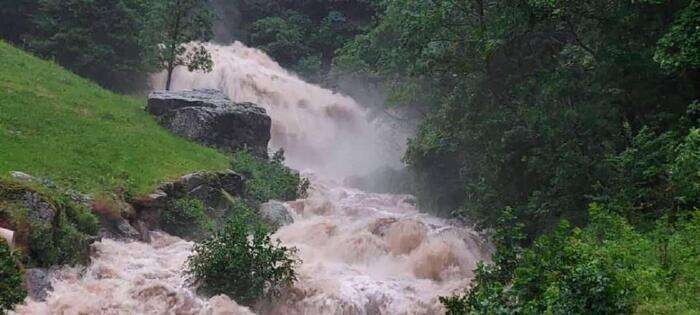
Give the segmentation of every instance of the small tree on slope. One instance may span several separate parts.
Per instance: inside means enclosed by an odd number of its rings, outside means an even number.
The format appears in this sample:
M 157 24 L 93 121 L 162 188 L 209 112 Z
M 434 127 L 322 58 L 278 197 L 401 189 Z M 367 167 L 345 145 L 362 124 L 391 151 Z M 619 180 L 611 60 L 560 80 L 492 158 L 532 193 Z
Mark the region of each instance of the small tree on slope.
M 210 54 L 202 43 L 211 39 L 213 35 L 212 28 L 214 15 L 207 5 L 206 0 L 156 0 L 152 4 L 148 19 L 147 38 L 155 46 L 150 59 L 157 69 L 165 69 L 167 73 L 166 90 L 170 89 L 173 70 L 178 66 L 187 66 L 190 71 L 202 70 L 207 72 L 211 71 L 213 63 Z M 188 47 L 187 44 L 192 42 L 199 42 Z

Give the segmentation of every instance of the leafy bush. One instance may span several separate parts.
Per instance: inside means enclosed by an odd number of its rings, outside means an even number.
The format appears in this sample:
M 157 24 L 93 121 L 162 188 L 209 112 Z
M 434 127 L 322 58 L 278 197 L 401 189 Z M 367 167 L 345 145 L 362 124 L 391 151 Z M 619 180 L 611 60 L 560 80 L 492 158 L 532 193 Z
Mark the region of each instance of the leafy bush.
M 100 228 L 100 224 L 99 220 L 96 215 L 92 213 L 91 209 L 79 204 L 71 203 L 63 207 L 66 215 L 66 219 L 74 224 L 75 227 L 78 231 L 88 235 L 97 235 Z
M 26 292 L 22 285 L 22 271 L 17 264 L 15 256 L 10 250 L 4 240 L 0 239 L 0 314 L 4 310 L 11 309 L 13 305 L 23 301 L 26 296 Z
M 246 151 L 239 151 L 235 153 L 231 162 L 231 169 L 246 176 L 245 189 L 246 196 L 259 203 L 263 203 L 273 199 L 285 201 L 297 199 L 302 193 L 304 185 L 298 173 L 293 170 L 288 168 L 283 165 L 284 160 L 283 151 L 279 151 L 268 161 L 262 160 L 255 157 Z
M 659 64 L 665 68 L 675 70 L 682 70 L 686 68 L 691 68 L 696 69 L 700 68 L 700 2 L 696 1 L 691 1 L 689 5 L 678 13 L 678 15 L 669 30 L 659 41 L 654 58 Z
M 286 18 L 276 17 L 268 17 L 262 18 L 252 23 L 250 37 L 252 42 L 259 48 L 271 55 L 275 57 L 277 61 L 283 64 L 291 65 L 298 60 L 308 54 L 309 48 L 306 40 L 307 28 L 312 22 L 307 17 L 297 14 Z
M 199 199 L 177 199 L 170 206 L 161 213 L 161 226 L 163 230 L 174 235 L 185 237 L 195 237 L 200 236 L 212 227 L 212 223 L 206 214 L 204 204 Z
M 267 297 L 277 294 L 284 288 L 296 281 L 296 274 L 294 267 L 299 263 L 295 256 L 295 249 L 285 247 L 271 240 L 269 231 L 261 223 L 256 221 L 249 208 L 244 211 L 235 212 L 224 227 L 202 242 L 195 245 L 193 251 L 187 262 L 187 271 L 200 292 L 208 295 L 225 294 L 242 304 L 250 306 L 261 297 Z
M 657 134 L 644 127 L 634 138 L 631 145 L 623 152 L 611 158 L 609 162 L 614 170 L 614 175 L 599 193 L 597 201 L 604 203 L 606 207 L 619 213 L 636 226 L 645 226 L 654 225 L 655 220 L 666 214 L 676 215 L 682 212 L 686 212 L 700 205 L 700 129 L 690 129 L 689 131 L 675 130 Z
M 619 215 L 592 204 L 590 211 L 591 223 L 585 229 L 571 228 L 564 222 L 552 235 L 539 237 L 530 248 L 524 249 L 512 265 L 503 264 L 497 253 L 494 265 L 481 265 L 477 270 L 473 286 L 466 295 L 440 299 L 451 314 L 533 314 L 537 313 L 564 314 L 615 314 L 636 312 L 669 314 L 690 313 L 700 305 L 700 298 L 696 293 L 700 286 L 700 267 L 697 263 L 697 258 L 700 253 L 700 212 L 696 211 L 686 218 L 671 224 L 662 219 L 653 231 L 642 233 L 637 231 Z M 508 253 L 508 249 L 501 247 L 497 251 Z

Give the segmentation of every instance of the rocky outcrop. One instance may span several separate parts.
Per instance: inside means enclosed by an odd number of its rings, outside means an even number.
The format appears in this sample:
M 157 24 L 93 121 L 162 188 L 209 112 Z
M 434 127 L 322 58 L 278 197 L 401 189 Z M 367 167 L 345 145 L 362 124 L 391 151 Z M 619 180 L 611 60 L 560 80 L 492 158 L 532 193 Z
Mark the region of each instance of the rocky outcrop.
M 154 116 L 161 125 L 178 135 L 205 145 L 215 147 L 224 151 L 231 152 L 241 149 L 248 149 L 256 155 L 267 158 L 267 148 L 270 138 L 271 120 L 264 109 L 251 103 L 234 103 L 218 90 L 204 89 L 206 90 L 176 91 L 155 91 L 150 94 L 148 100 L 147 111 Z
M 29 267 L 47 267 L 52 265 L 84 263 L 89 260 L 89 245 L 97 239 L 97 225 L 89 219 L 89 209 L 84 205 L 74 202 L 71 196 L 62 191 L 45 187 L 41 191 L 26 185 L 27 181 L 0 179 L 0 227 L 6 230 L 13 231 L 14 247 L 18 249 Z
M 135 200 L 132 203 L 136 211 L 135 217 L 130 222 L 140 230 L 160 229 L 160 219 L 162 211 L 167 211 L 174 201 L 187 198 L 200 200 L 206 208 L 208 214 L 216 221 L 223 218 L 230 204 L 223 192 L 233 196 L 239 196 L 243 194 L 245 177 L 230 170 L 218 172 L 199 172 L 182 176 L 178 180 L 164 183 L 151 194 Z

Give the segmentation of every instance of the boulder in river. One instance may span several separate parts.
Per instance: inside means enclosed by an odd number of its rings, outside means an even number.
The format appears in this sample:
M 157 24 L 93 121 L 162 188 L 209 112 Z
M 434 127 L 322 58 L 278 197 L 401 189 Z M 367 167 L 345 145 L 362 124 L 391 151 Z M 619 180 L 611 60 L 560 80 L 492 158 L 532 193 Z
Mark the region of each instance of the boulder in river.
M 284 203 L 278 201 L 272 200 L 267 202 L 260 205 L 259 215 L 262 220 L 271 226 L 275 229 L 287 225 L 291 224 L 295 221 L 287 208 Z
M 161 125 L 178 135 L 205 145 L 214 147 L 230 153 L 240 149 L 249 149 L 254 155 L 267 158 L 267 147 L 270 140 L 271 120 L 264 109 L 252 103 L 234 103 L 220 91 L 212 89 L 202 89 L 200 90 L 174 91 L 153 91 L 148 98 L 147 111 L 154 116 Z
M 50 280 L 50 276 L 51 272 L 49 269 L 41 268 L 31 268 L 26 270 L 25 275 L 25 285 L 27 289 L 28 296 L 33 299 L 39 301 L 44 301 L 48 295 L 48 291 L 53 290 Z

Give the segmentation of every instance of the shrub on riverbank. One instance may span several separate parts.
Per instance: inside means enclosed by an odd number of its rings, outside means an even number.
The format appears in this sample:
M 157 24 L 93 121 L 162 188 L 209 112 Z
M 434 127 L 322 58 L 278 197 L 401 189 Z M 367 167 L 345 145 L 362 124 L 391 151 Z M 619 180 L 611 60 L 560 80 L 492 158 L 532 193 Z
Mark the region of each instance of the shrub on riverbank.
M 697 259 L 700 254 L 700 212 L 696 211 L 686 218 L 671 224 L 660 222 L 651 232 L 641 233 L 620 216 L 594 205 L 590 209 L 591 224 L 581 230 L 564 223 L 552 234 L 538 238 L 530 248 L 513 247 L 522 255 L 509 261 L 513 267 L 508 271 L 503 249 L 494 256 L 496 264 L 478 267 L 472 287 L 466 295 L 441 298 L 450 314 L 507 314 L 514 313 L 535 314 L 581 314 L 585 313 L 604 314 L 640 313 L 645 314 L 695 314 L 700 307 L 700 299 L 697 294 L 700 289 L 700 269 L 697 264 Z M 513 234 L 513 231 L 500 231 Z
M 308 183 L 307 179 L 302 179 L 296 171 L 284 166 L 284 156 L 282 151 L 278 151 L 271 159 L 267 161 L 259 159 L 255 157 L 247 151 L 238 151 L 233 156 L 231 163 L 231 169 L 246 176 L 245 191 L 245 196 L 252 199 L 258 203 L 263 203 L 269 200 L 295 200 L 305 193 Z
M 264 225 L 257 221 L 249 208 L 244 211 L 235 211 L 225 226 L 204 241 L 195 245 L 193 251 L 187 263 L 187 271 L 200 292 L 209 295 L 226 294 L 241 304 L 250 306 L 263 297 L 274 296 L 297 280 L 294 267 L 299 263 L 295 256 L 295 249 L 283 246 L 278 242 L 273 242 L 270 237 L 270 233 Z

